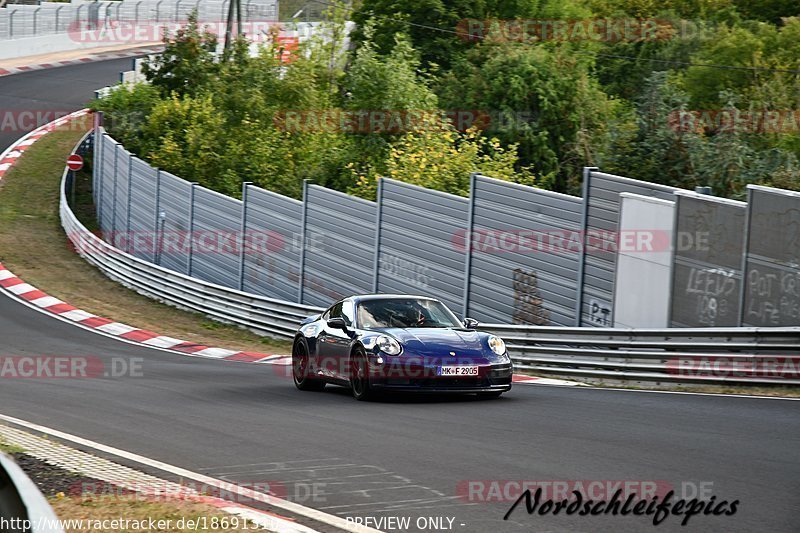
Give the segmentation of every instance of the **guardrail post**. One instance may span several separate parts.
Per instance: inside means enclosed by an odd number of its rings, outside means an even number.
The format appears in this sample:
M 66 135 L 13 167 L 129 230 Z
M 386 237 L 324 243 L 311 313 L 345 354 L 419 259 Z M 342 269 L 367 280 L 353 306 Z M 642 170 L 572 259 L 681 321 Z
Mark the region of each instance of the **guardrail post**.
M 468 212 L 467 230 L 465 236 L 465 274 L 463 302 L 463 312 L 462 319 L 468 317 L 469 304 L 470 282 L 472 258 L 472 235 L 474 224 L 475 200 L 475 189 L 478 173 L 474 172 L 470 174 L 470 192 Z
M 128 177 L 127 200 L 126 223 L 126 241 L 129 245 L 128 253 L 132 253 L 136 250 L 130 246 L 134 241 L 131 237 L 131 217 L 132 195 L 133 191 L 132 186 L 132 164 L 133 156 L 129 152 L 128 159 Z
M 194 216 L 195 194 L 195 189 L 198 183 L 191 183 L 189 220 L 189 246 L 187 264 L 187 275 L 191 277 L 192 275 L 192 266 L 194 250 Z
M 92 193 L 96 208 L 96 215 L 99 219 L 99 203 L 98 186 L 102 163 L 101 159 L 102 151 L 102 136 L 100 131 L 100 127 L 102 123 L 102 112 L 97 111 L 93 116 L 93 145 L 94 149 L 93 153 L 92 172 Z
M 155 192 L 155 205 L 154 212 L 155 216 L 154 225 L 154 233 L 155 235 L 153 259 L 155 264 L 160 265 L 163 242 L 163 226 L 166 217 L 166 213 L 161 214 L 160 207 L 160 199 L 161 173 L 161 169 L 156 169 Z
M 14 17 L 17 12 L 15 8 L 14 10 L 10 10 L 9 15 L 9 38 L 13 38 L 14 37 L 13 30 L 13 25 Z M 11 8 L 6 8 L 9 9 Z
M 119 165 L 119 153 L 121 149 L 121 144 L 115 141 L 114 166 L 114 172 L 112 200 L 111 238 L 111 244 L 115 246 L 116 244 L 116 238 L 115 236 L 116 230 L 117 194 L 117 190 Z
M 253 182 L 243 182 L 242 197 L 242 211 L 239 244 L 240 259 L 239 270 L 239 290 L 243 291 L 244 289 L 246 251 L 245 249 L 246 245 L 247 217 L 248 195 L 248 188 Z
M 81 26 L 81 15 L 82 11 L 84 8 L 85 4 L 82 4 L 77 7 L 74 20 L 76 20 L 80 29 Z M 86 21 L 88 26 L 88 17 L 86 17 Z
M 666 327 L 672 327 L 673 317 L 673 309 L 675 285 L 675 279 L 677 274 L 676 263 L 676 252 L 678 244 L 678 233 L 679 221 L 678 216 L 680 209 L 681 195 L 673 193 L 674 200 L 673 205 L 673 212 L 672 235 L 670 255 L 670 276 L 668 292 L 669 306 Z M 615 276 L 615 290 L 616 288 L 616 274 Z
M 301 221 L 301 244 L 299 264 L 298 283 L 298 296 L 297 303 L 303 304 L 304 291 L 305 263 L 306 248 L 307 228 L 308 187 L 310 180 L 304 178 L 303 185 L 303 201 Z
M 752 189 L 747 188 L 745 219 L 742 252 L 741 278 L 738 299 L 739 297 L 739 314 L 737 324 L 740 328 L 744 325 L 745 317 L 746 275 L 747 277 L 747 263 L 749 248 L 749 235 L 751 228 L 751 212 L 753 203 L 752 193 Z
M 585 275 L 586 247 L 587 240 L 588 218 L 589 207 L 588 203 L 591 177 L 591 173 L 600 169 L 596 167 L 583 167 L 583 182 L 581 224 L 581 234 L 580 238 L 581 246 L 576 283 L 576 291 L 575 326 L 580 327 L 582 322 L 583 290 Z
M 102 203 L 103 171 L 103 146 L 104 138 L 99 127 L 96 130 L 94 142 L 95 144 L 95 155 L 93 163 L 93 191 L 95 199 L 95 208 L 97 221 L 101 228 L 102 216 Z
M 380 251 L 381 231 L 382 215 L 383 193 L 383 178 L 379 178 L 378 183 L 376 202 L 377 203 L 376 216 L 376 226 L 374 248 L 373 273 L 373 293 L 378 293 L 379 283 L 380 261 Z
M 35 36 L 37 32 L 37 28 L 38 16 L 40 9 L 41 11 L 41 6 L 33 11 L 32 22 L 32 28 L 33 30 L 32 35 Z

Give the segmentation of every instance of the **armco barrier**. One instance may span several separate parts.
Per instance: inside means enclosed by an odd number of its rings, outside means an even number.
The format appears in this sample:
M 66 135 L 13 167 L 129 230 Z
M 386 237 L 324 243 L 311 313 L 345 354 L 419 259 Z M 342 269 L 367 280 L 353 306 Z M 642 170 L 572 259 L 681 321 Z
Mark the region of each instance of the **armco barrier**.
M 707 328 L 649 329 L 568 328 L 488 324 L 481 328 L 504 338 L 515 368 L 532 372 L 598 380 L 631 380 L 649 382 L 675 382 L 679 383 L 800 386 L 800 354 L 798 350 L 800 328 Z
M 2 531 L 29 531 L 33 533 L 63 533 L 64 529 L 59 525 L 55 514 L 47 501 L 34 483 L 12 459 L 0 452 L 0 517 L 12 525 L 15 521 L 18 524 L 30 523 L 30 527 L 26 529 L 14 527 L 10 527 Z
M 672 382 L 701 384 L 800 385 L 800 352 L 798 348 L 800 328 L 696 328 L 640 329 L 514 326 L 510 325 L 487 324 L 481 328 L 504 338 L 515 368 L 539 373 L 606 380 L 632 380 L 650 382 Z
M 229 0 L 145 0 L 49 2 L 36 1 L 35 5 L 8 4 L 0 10 L 0 59 L 12 59 L 41 54 L 119 45 L 138 46 L 160 44 L 163 28 L 173 31 L 177 25 L 185 24 L 190 14 L 196 10 L 200 22 L 219 35 L 224 32 Z M 241 7 L 245 33 L 258 36 L 278 19 L 278 0 L 243 0 Z

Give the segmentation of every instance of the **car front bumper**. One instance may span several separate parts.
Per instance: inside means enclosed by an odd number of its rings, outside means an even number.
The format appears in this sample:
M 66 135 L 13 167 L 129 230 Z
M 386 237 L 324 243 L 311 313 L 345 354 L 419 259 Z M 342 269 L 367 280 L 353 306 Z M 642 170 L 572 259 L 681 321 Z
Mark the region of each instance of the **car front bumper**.
M 433 367 L 424 369 L 420 374 L 377 376 L 373 374 L 370 378 L 370 386 L 377 390 L 392 391 L 438 393 L 504 392 L 510 390 L 512 385 L 512 363 L 485 365 L 480 366 L 478 376 L 467 376 L 455 377 L 434 375 Z

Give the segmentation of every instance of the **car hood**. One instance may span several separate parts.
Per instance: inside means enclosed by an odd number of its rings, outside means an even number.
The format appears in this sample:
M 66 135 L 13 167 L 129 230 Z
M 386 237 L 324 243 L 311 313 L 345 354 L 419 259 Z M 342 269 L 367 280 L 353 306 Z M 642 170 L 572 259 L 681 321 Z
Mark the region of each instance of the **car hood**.
M 428 355 L 451 355 L 450 352 L 454 352 L 459 356 L 481 356 L 486 354 L 482 341 L 480 332 L 470 330 L 462 330 L 450 328 L 387 328 L 381 330 L 397 339 L 407 350 Z

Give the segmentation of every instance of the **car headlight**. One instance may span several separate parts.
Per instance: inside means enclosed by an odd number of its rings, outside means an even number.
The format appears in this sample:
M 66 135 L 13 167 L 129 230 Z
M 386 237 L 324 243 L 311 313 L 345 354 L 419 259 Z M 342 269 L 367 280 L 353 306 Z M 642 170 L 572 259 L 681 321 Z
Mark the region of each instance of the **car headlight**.
M 389 336 L 385 335 L 382 335 L 377 339 L 376 344 L 380 350 L 388 355 L 398 355 L 401 353 L 402 349 L 400 345 L 397 340 Z
M 495 354 L 500 355 L 505 355 L 506 351 L 506 347 L 504 341 L 500 338 L 494 335 L 491 335 L 488 340 L 488 344 L 490 348 Z
M 315 324 L 311 324 L 302 327 L 301 330 L 305 336 L 310 337 L 315 337 L 319 331 L 319 327 Z

